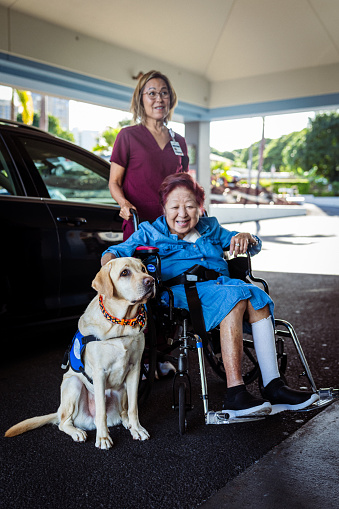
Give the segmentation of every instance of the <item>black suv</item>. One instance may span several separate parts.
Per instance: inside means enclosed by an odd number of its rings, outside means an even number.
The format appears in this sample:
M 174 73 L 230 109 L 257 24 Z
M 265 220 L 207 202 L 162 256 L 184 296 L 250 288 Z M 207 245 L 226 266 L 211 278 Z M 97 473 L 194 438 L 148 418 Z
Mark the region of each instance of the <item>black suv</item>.
M 100 267 L 101 254 L 108 246 L 122 241 L 121 224 L 118 205 L 113 202 L 108 189 L 109 163 L 85 150 L 33 127 L 29 127 L 18 123 L 0 119 L 0 209 L 1 231 L 0 265 L 1 271 L 0 296 L 0 337 L 10 337 L 19 333 L 39 330 L 45 325 L 50 329 L 75 319 L 81 314 L 94 294 L 91 283 Z

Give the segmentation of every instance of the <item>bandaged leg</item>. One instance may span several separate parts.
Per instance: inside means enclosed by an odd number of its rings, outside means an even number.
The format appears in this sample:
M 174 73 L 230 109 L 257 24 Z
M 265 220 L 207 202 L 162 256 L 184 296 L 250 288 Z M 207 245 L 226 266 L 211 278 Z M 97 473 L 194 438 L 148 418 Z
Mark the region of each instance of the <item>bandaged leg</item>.
M 273 325 L 271 316 L 267 317 L 251 324 L 253 340 L 257 358 L 262 375 L 264 388 L 271 380 L 280 377 L 277 360 L 275 344 L 275 339 Z

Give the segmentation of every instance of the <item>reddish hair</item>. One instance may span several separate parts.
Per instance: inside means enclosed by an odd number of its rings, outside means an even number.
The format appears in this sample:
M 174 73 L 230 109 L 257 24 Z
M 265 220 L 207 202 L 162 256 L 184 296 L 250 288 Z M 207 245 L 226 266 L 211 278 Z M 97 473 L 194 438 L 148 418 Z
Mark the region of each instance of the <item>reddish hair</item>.
M 205 196 L 205 192 L 202 186 L 201 186 L 193 179 L 189 173 L 180 172 L 167 176 L 162 183 L 159 189 L 160 203 L 164 209 L 168 196 L 173 190 L 179 187 L 184 187 L 193 193 L 198 204 L 200 209 L 203 209 Z

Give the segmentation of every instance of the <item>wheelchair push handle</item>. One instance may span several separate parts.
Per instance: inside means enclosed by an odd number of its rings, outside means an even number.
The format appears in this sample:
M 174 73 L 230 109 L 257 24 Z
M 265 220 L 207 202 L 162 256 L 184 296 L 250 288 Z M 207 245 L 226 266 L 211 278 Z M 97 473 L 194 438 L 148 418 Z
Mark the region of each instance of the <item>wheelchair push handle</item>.
M 134 231 L 137 231 L 138 229 L 139 223 L 139 219 L 137 211 L 133 208 L 130 208 L 130 213 L 132 214 L 133 218 L 132 217 L 133 221 Z
M 134 254 L 137 256 L 139 255 L 140 257 L 144 256 L 157 255 L 157 254 L 159 250 L 157 247 L 153 246 L 138 246 Z M 133 221 L 134 229 L 136 232 L 138 229 L 139 223 L 139 219 L 138 214 L 136 210 L 130 207 L 130 211 L 133 217 Z M 160 257 L 159 259 L 159 266 L 160 264 Z

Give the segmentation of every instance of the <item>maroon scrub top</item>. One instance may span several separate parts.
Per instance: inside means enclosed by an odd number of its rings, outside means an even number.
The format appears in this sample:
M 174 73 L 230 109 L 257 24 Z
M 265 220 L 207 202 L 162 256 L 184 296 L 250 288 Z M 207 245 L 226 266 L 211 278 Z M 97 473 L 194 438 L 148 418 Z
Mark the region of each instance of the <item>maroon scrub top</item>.
M 165 177 L 176 172 L 187 171 L 188 167 L 187 148 L 185 139 L 175 132 L 175 141 L 179 142 L 182 151 L 185 157 L 175 155 L 170 140 L 162 150 L 153 136 L 143 124 L 123 128 L 119 133 L 114 144 L 111 161 L 125 168 L 123 191 L 125 196 L 137 209 L 140 221 L 146 220 L 152 222 L 163 213 L 159 200 L 158 190 Z M 131 222 L 124 221 L 124 241 L 133 231 L 133 226 Z

